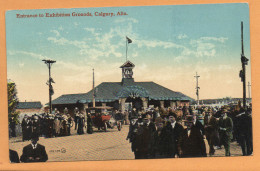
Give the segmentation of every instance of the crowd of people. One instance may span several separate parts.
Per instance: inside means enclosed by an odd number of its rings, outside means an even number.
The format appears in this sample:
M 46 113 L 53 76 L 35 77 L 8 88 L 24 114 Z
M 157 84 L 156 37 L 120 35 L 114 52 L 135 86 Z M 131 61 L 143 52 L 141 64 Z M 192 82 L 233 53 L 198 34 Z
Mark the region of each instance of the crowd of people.
M 55 114 L 57 115 L 51 114 L 44 114 L 46 113 L 38 115 L 35 114 L 31 116 L 25 115 L 23 119 L 21 124 L 22 130 L 22 137 L 23 141 L 30 140 L 32 135 L 41 136 L 48 138 L 56 137 L 61 136 L 69 136 L 70 134 L 70 130 L 72 123 L 73 125 L 72 119 L 69 115 L 65 115 Z
M 54 137 L 69 136 L 71 135 L 71 128 L 72 130 L 74 125 L 75 125 L 74 129 L 77 130 L 77 134 L 82 135 L 80 134 L 84 134 L 84 129 L 86 126 L 85 120 L 87 120 L 84 115 L 77 110 L 76 109 L 74 118 L 69 114 L 65 112 L 62 114 L 57 111 L 53 114 L 45 114 L 47 113 L 39 114 L 35 114 L 31 116 L 25 115 L 23 119 L 21 124 L 22 130 L 22 141 L 31 140 L 31 135 L 35 135 L 39 137 L 52 138 Z
M 209 107 L 202 106 L 196 107 L 187 106 L 175 108 L 149 108 L 138 110 L 134 109 L 130 111 L 124 111 L 116 110 L 111 113 L 114 118 L 129 126 L 129 131 L 126 138 L 131 144 L 131 149 L 137 159 L 173 158 L 178 157 L 182 158 L 189 157 L 207 157 L 205 141 L 209 145 L 209 156 L 213 156 L 216 150 L 220 149 L 224 146 L 226 156 L 230 156 L 230 143 L 236 141 L 241 147 L 244 156 L 253 154 L 252 133 L 252 107 L 250 106 L 245 109 L 239 104 L 235 106 Z M 22 121 L 22 141 L 31 140 L 33 145 L 41 136 L 48 138 L 71 135 L 71 129 L 75 129 L 80 136 L 86 132 L 90 134 L 93 132 L 93 123 L 90 112 L 85 116 L 75 108 L 74 118 L 71 117 L 65 109 L 63 115 L 57 111 L 53 114 L 42 114 L 29 116 L 25 115 Z M 20 161 L 29 161 L 31 160 L 23 156 Z M 47 158 L 44 152 L 41 152 L 43 157 L 42 162 Z M 34 147 L 32 144 L 29 148 Z M 26 153 L 25 148 L 23 152 Z
M 245 109 L 238 105 L 236 106 L 224 106 L 220 108 L 216 107 L 207 107 L 201 106 L 196 108 L 183 106 L 179 108 L 158 109 L 150 109 L 142 110 L 137 112 L 135 109 L 129 114 L 130 122 L 129 132 L 127 138 L 131 144 L 131 148 L 135 155 L 136 159 L 162 158 L 187 157 L 207 157 L 205 141 L 207 142 L 209 147 L 209 155 L 212 156 L 215 154 L 215 150 L 220 149 L 224 146 L 226 156 L 230 156 L 230 143 L 233 141 L 237 141 L 241 147 L 243 155 L 251 155 L 253 151 L 252 136 L 252 125 L 251 106 Z

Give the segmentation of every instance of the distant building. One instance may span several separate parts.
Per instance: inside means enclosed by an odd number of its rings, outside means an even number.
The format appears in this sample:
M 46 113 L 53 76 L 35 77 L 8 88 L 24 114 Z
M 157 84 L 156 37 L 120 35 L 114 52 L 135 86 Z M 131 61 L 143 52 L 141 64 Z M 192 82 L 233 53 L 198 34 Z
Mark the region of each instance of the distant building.
M 22 114 L 33 114 L 38 113 L 36 114 L 40 113 L 43 106 L 42 106 L 41 102 L 37 101 L 35 102 L 19 102 L 17 106 L 16 111 L 19 111 L 21 115 Z
M 127 61 L 120 67 L 122 70 L 122 78 L 121 82 L 103 82 L 95 88 L 95 101 L 96 106 L 110 106 L 118 110 L 130 110 L 135 107 L 138 111 L 142 108 L 152 107 L 169 107 L 189 105 L 190 101 L 193 99 L 185 95 L 180 92 L 173 91 L 158 84 L 153 82 L 135 82 L 133 76 L 133 69 L 135 66 L 131 61 Z M 89 91 L 90 92 L 79 94 L 69 94 L 63 95 L 57 98 L 52 101 L 53 109 L 57 108 L 61 112 L 63 112 L 65 107 L 67 107 L 71 115 L 76 107 L 78 107 L 83 113 L 87 107 L 92 107 L 93 103 L 93 90 Z
M 24 101 L 26 102 L 19 102 L 17 106 L 16 111 L 19 111 L 20 112 L 19 117 L 19 121 L 21 122 L 25 114 L 28 114 L 26 115 L 30 116 L 34 114 L 38 114 L 43 113 L 42 107 L 43 107 L 41 103 L 42 102 L 37 101 L 33 102 L 28 102 Z

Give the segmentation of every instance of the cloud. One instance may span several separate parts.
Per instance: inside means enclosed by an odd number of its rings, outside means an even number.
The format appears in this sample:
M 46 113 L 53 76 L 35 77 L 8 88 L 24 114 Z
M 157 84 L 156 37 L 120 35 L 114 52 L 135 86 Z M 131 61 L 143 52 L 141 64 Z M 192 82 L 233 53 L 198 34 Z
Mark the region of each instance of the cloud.
M 173 63 L 179 63 L 184 60 L 188 58 L 184 56 L 176 56 L 178 57 L 174 57 L 173 61 L 175 62 Z
M 211 40 L 223 43 L 227 40 L 228 40 L 228 38 L 222 37 L 201 37 L 200 40 L 211 41 Z
M 135 51 L 134 53 L 128 55 L 131 55 L 129 56 L 136 58 L 134 57 L 138 57 L 138 52 Z
M 89 65 L 85 65 L 87 64 L 82 65 L 76 64 L 73 62 L 69 62 L 61 60 L 57 60 L 56 62 L 57 66 L 59 66 L 61 68 L 66 69 L 72 71 L 70 70 L 81 72 L 83 72 L 91 66 Z M 33 58 L 42 60 L 45 59 L 51 59 L 46 56 L 39 54 L 31 52 L 21 51 L 10 51 L 13 55 L 16 54 L 22 54 L 24 55 L 33 57 Z M 23 64 L 22 62 L 18 64 L 20 68 L 21 67 L 24 67 L 24 62 Z
M 24 63 L 20 63 L 18 64 L 20 68 L 23 68 L 24 67 Z
M 64 29 L 61 25 L 58 29 L 62 31 L 64 30 Z
M 51 41 L 59 45 L 73 45 L 81 49 L 87 48 L 89 47 L 86 43 L 85 41 L 71 40 L 69 40 L 63 37 L 58 38 L 54 37 L 48 37 L 47 40 Z
M 185 34 L 179 34 L 177 38 L 180 39 L 184 39 L 189 37 Z
M 60 33 L 56 30 L 52 30 L 49 32 L 55 33 L 58 38 L 60 35 Z
M 208 38 L 202 37 L 196 40 L 190 40 L 190 47 L 185 49 L 183 52 L 184 54 L 189 55 L 193 55 L 197 57 L 213 57 L 215 56 L 217 52 L 216 49 L 217 44 L 209 41 L 213 40 L 219 42 L 223 40 L 221 39 L 216 38 L 210 37 L 212 38 L 206 37 Z
M 239 68 L 234 68 L 234 66 L 223 64 L 221 66 L 220 64 L 217 68 L 217 70 L 221 71 L 226 70 L 234 70 L 235 69 L 239 70 Z
M 84 28 L 84 30 L 91 32 L 93 34 L 95 34 L 95 28 Z
M 125 36 L 127 36 L 134 41 L 129 47 L 133 49 L 129 55 L 129 56 L 133 57 L 137 57 L 139 54 L 139 50 L 145 48 L 157 48 L 157 50 L 174 50 L 173 62 L 179 63 L 191 57 L 194 59 L 194 57 L 198 58 L 202 61 L 208 58 L 215 57 L 217 53 L 218 43 L 224 43 L 228 39 L 224 37 L 201 37 L 197 39 L 190 39 L 185 33 L 179 34 L 176 38 L 177 40 L 183 39 L 182 43 L 176 43 L 179 41 L 171 40 L 165 41 L 165 40 L 146 38 L 134 31 L 135 24 L 138 24 L 138 20 L 131 18 L 119 18 L 114 21 L 115 25 L 106 31 L 101 32 L 98 28 L 86 27 L 81 29 L 88 32 L 87 37 L 83 37 L 79 40 L 72 40 L 66 36 L 52 37 L 46 38 L 53 43 L 61 46 L 72 45 L 78 48 L 78 54 L 82 56 L 86 56 L 91 60 L 95 61 L 106 58 L 120 58 L 125 56 Z
M 31 52 L 23 51 L 13 51 L 9 52 L 13 54 L 11 55 L 17 54 L 21 54 L 33 57 L 33 58 L 42 60 L 45 59 L 51 59 L 49 57 L 39 54 Z
M 117 28 L 111 28 L 109 31 L 102 34 L 96 32 L 97 30 L 93 28 L 84 28 L 84 30 L 88 32 L 93 36 L 88 36 L 87 41 L 85 41 L 86 39 L 83 41 L 74 40 L 70 40 L 64 37 L 58 37 L 60 38 L 53 37 L 49 37 L 46 39 L 58 45 L 72 45 L 80 49 L 78 51 L 80 55 L 84 55 L 89 57 L 92 59 L 96 59 L 106 57 L 122 57 L 121 49 L 124 46 L 123 41 L 116 41 L 119 42 L 115 44 L 113 40 L 123 40 L 125 34 L 122 33 L 123 28 L 119 27 Z M 133 27 L 125 27 L 129 29 L 128 32 L 132 32 L 131 29 Z
M 67 75 L 63 77 L 64 81 L 71 83 L 82 83 L 87 84 L 92 83 L 93 74 L 92 69 L 93 68 L 95 68 L 95 79 L 96 83 L 100 83 L 101 81 L 99 80 L 104 80 L 109 81 L 106 79 L 112 76 L 114 80 L 112 81 L 119 81 L 121 80 L 116 80 L 120 74 L 119 66 L 120 66 L 123 64 L 118 62 L 108 65 L 106 65 L 106 61 L 104 60 L 100 60 L 100 61 L 93 62 L 95 61 L 90 62 L 88 66 L 80 67 L 78 69 L 82 68 L 82 71 L 72 75 Z M 70 67 L 70 64 L 69 63 L 65 64 L 69 67 Z
M 159 40 L 137 40 L 136 43 L 138 47 L 139 48 L 146 47 L 150 48 L 161 47 L 165 49 L 170 48 L 184 48 L 184 46 L 176 44 L 172 42 L 163 41 Z
M 111 28 L 106 32 L 100 32 L 100 29 L 88 27 L 82 29 L 90 33 L 90 36 L 86 37 L 81 40 L 72 40 L 65 36 L 61 37 L 48 37 L 47 40 L 57 45 L 65 46 L 66 45 L 72 45 L 79 48 L 78 54 L 81 55 L 88 56 L 90 59 L 95 60 L 106 57 L 106 58 L 110 57 L 114 57 L 119 58 L 123 56 L 125 45 L 125 35 L 129 36 L 132 40 L 137 40 L 136 43 L 138 47 L 142 47 L 144 45 L 147 47 L 161 46 L 165 48 L 169 48 L 175 46 L 173 43 L 160 41 L 142 40 L 138 44 L 138 37 L 139 37 L 133 30 L 133 25 L 139 22 L 137 19 L 131 18 L 122 18 L 114 21 L 117 25 Z M 135 53 L 133 53 L 133 57 L 135 57 L 139 54 L 135 51 Z
M 61 68 L 66 69 L 82 72 L 85 71 L 88 67 L 87 65 L 83 65 L 82 67 L 82 65 L 78 65 L 72 62 L 68 62 L 60 60 L 59 60 L 56 62 L 57 66 L 58 64 Z
M 17 53 L 14 51 L 9 50 L 8 52 L 7 50 L 7 54 L 10 55 L 15 55 Z

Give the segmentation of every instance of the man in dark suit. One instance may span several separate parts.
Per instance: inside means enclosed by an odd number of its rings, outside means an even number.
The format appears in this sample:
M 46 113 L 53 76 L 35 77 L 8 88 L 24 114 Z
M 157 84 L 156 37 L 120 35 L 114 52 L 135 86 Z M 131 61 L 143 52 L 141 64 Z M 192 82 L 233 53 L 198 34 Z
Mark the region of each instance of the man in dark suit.
M 218 139 L 218 124 L 217 120 L 212 114 L 212 112 L 207 113 L 209 114 L 208 118 L 204 121 L 206 121 L 205 124 L 205 132 L 208 143 L 210 148 L 209 151 L 210 157 L 212 154 L 213 156 L 215 152 L 214 145 L 217 143 Z
M 164 127 L 163 120 L 163 119 L 159 117 L 157 118 L 156 119 L 156 124 L 157 130 L 152 134 L 151 145 L 152 143 L 151 154 L 151 158 L 170 158 L 174 157 L 175 151 L 176 151 L 175 147 L 174 139 L 172 135 L 171 128 L 169 130 L 169 127 Z
M 135 159 L 146 159 L 151 158 L 151 154 L 152 150 L 151 146 L 152 134 L 152 130 L 153 129 L 149 128 L 149 123 L 148 118 L 143 118 L 143 123 L 138 127 L 137 132 L 135 136 L 135 145 L 133 150 L 135 153 Z
M 193 126 L 195 126 L 198 130 L 199 128 L 201 135 L 202 133 L 203 138 L 205 135 L 205 131 L 204 127 L 200 121 L 198 120 L 196 115 L 193 115 Z
M 206 152 L 206 148 L 205 143 L 203 139 L 203 135 L 201 133 L 199 126 L 195 126 L 197 125 L 193 123 L 194 121 L 191 117 L 190 120 L 187 120 L 187 128 L 183 130 L 182 134 L 180 136 L 178 144 L 178 149 L 180 157 L 205 157 L 207 156 Z
M 19 159 L 18 153 L 16 151 L 9 149 L 9 158 L 11 163 L 19 163 L 20 162 Z
M 175 147 L 173 152 L 172 157 L 175 157 L 176 153 L 179 158 L 179 152 L 178 154 L 177 146 L 180 136 L 184 129 L 183 126 L 176 121 L 177 117 L 178 116 L 174 113 L 170 113 L 168 119 L 169 120 L 166 124 L 166 128 L 170 129 L 171 135 L 173 138 Z
M 152 123 L 152 119 L 150 115 L 148 114 L 146 114 L 144 120 L 143 118 L 144 124 L 146 124 L 152 134 L 153 133 L 156 131 L 156 127 L 154 123 L 153 121 Z
M 134 151 L 135 157 L 137 157 L 136 152 L 136 139 L 137 131 L 139 127 L 139 125 L 137 117 L 132 117 L 131 120 L 129 128 L 128 136 L 127 136 L 126 140 L 130 140 L 129 141 L 131 144 L 131 149 L 133 153 Z
M 252 137 L 252 118 L 249 114 L 248 111 L 245 111 L 237 116 L 238 120 L 238 124 L 239 140 L 240 145 L 242 150 L 243 156 L 250 155 L 251 155 L 253 150 Z
M 20 158 L 20 161 L 25 163 L 34 162 L 46 162 L 48 160 L 48 156 L 46 152 L 45 147 L 42 145 L 37 143 L 37 142 L 39 139 L 40 138 L 36 135 L 32 135 L 31 144 L 28 145 L 23 148 L 23 153 Z
M 225 154 L 226 156 L 230 156 L 231 155 L 230 152 L 230 145 L 232 137 L 232 135 L 233 123 L 231 118 L 227 116 L 227 110 L 224 110 L 219 121 L 219 126 L 220 132 L 219 130 L 221 144 L 223 144 L 225 149 Z

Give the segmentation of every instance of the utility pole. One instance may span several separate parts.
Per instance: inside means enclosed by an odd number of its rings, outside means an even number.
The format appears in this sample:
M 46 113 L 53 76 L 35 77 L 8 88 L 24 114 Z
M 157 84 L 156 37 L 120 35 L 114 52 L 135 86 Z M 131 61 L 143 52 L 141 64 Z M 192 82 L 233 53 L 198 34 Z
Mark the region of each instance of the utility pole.
M 94 67 L 93 70 L 93 107 L 95 107 L 95 95 L 96 97 L 95 90 L 95 84 L 94 80 L 95 82 L 94 77 Z
M 49 70 L 49 79 L 46 84 L 49 86 L 49 112 L 51 115 L 52 111 L 52 105 L 51 100 L 52 102 L 52 96 L 54 93 L 53 86 L 52 88 L 52 83 L 55 83 L 53 79 L 51 77 L 51 65 L 57 61 L 49 60 L 41 60 L 45 62 L 45 65 L 46 63 Z
M 242 70 L 240 70 L 240 72 L 239 76 L 241 77 L 241 81 L 243 82 L 243 108 L 246 109 L 246 69 L 245 65 L 249 64 L 248 63 L 248 60 L 244 55 L 243 37 L 243 22 L 241 22 L 241 47 L 242 51 L 241 56 Z
M 248 94 L 250 100 L 250 87 L 251 85 L 249 81 L 248 84 Z
M 199 91 L 200 87 L 198 85 L 198 79 L 200 76 L 199 77 L 196 71 L 196 76 L 194 76 L 196 79 L 196 86 L 195 90 L 196 88 L 197 102 L 198 107 L 199 105 Z

